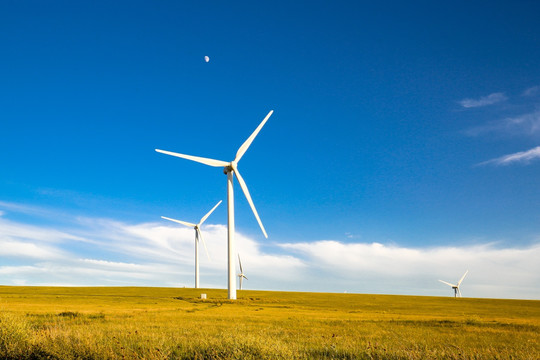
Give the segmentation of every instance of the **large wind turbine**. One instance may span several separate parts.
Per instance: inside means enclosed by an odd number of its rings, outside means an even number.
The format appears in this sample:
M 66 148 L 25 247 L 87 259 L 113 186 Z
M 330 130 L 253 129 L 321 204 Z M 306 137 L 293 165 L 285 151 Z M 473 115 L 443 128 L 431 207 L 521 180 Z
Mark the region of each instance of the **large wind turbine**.
M 224 172 L 227 176 L 228 223 L 228 299 L 236 299 L 235 259 L 234 224 L 234 211 L 233 182 L 235 173 L 241 188 L 254 214 L 265 237 L 268 237 L 266 232 L 255 207 L 252 200 L 246 184 L 239 172 L 237 168 L 238 163 L 269 118 L 272 114 L 274 110 L 271 110 L 251 135 L 240 147 L 237 152 L 236 156 L 233 161 L 229 162 L 182 154 L 156 149 L 157 152 L 190 160 L 214 167 L 224 167 Z
M 458 282 L 457 284 L 452 284 L 442 280 L 439 280 L 439 281 L 452 287 L 454 290 L 455 298 L 459 293 L 459 297 L 462 297 L 459 287 L 468 272 L 468 269 Z
M 200 230 L 200 227 L 215 209 L 219 206 L 222 201 L 220 200 L 206 215 L 202 217 L 198 224 L 195 224 L 187 222 L 166 217 L 162 216 L 162 218 L 171 221 L 190 227 L 194 228 L 195 232 L 195 288 L 199 288 L 199 257 L 198 253 L 199 245 L 199 240 L 201 240 L 204 246 L 204 247 L 209 260 L 210 258 L 208 251 Z
M 242 265 L 240 257 L 240 255 L 238 255 L 239 264 L 240 270 L 240 274 L 238 274 L 239 280 L 239 290 L 242 290 L 242 284 L 244 277 L 247 281 L 248 279 L 245 275 L 243 271 Z

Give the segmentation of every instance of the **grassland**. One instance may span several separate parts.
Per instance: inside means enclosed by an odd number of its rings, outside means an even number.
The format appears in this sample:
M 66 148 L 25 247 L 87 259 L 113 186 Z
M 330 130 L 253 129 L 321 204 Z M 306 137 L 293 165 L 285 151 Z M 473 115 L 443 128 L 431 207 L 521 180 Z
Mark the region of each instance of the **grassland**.
M 373 295 L 239 291 L 238 300 L 233 302 L 226 300 L 226 291 L 206 289 L 129 288 L 0 287 L 0 359 L 324 359 L 540 359 L 540 301 L 479 299 Z M 198 300 L 201 293 L 209 295 L 207 300 Z

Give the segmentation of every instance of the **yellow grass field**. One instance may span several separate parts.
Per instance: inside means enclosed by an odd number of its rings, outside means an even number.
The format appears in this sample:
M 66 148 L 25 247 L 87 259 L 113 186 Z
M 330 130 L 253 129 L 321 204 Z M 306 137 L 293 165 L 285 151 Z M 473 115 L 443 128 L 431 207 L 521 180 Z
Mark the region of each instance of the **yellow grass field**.
M 509 359 L 540 359 L 540 301 L 374 295 L 253 291 L 238 291 L 238 301 L 226 301 L 226 290 L 116 287 L 81 288 L 65 287 L 4 287 L 0 288 L 0 359 Z M 208 300 L 198 300 L 201 293 L 207 293 Z

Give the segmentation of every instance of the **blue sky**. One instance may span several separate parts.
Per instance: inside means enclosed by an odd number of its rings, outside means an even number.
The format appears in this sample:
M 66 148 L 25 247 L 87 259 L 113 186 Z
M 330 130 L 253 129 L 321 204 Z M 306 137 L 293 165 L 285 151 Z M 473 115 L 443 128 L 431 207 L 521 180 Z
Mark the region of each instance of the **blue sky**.
M 464 296 L 540 298 L 540 195 L 540 43 L 539 4 L 533 1 L 474 3 L 459 1 L 442 4 L 430 2 L 271 2 L 122 2 L 15 1 L 0 3 L 0 243 L 0 284 L 16 284 L 192 286 L 193 233 L 161 220 L 160 215 L 196 222 L 219 200 L 226 200 L 226 178 L 220 170 L 153 152 L 157 148 L 229 161 L 270 109 L 275 112 L 238 165 L 269 235 L 266 241 L 237 185 L 236 190 L 236 224 L 248 288 L 437 295 L 451 293 L 437 279 L 452 281 L 469 269 L 463 290 Z M 219 207 L 206 223 L 213 262 L 201 260 L 201 286 L 225 287 L 225 206 Z

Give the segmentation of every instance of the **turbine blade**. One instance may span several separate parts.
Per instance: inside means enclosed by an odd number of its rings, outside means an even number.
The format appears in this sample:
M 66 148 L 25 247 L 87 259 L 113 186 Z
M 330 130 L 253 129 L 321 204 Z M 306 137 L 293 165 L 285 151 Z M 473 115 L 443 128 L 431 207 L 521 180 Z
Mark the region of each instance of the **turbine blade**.
M 249 279 L 244 275 L 242 275 L 244 279 L 245 278 L 247 280 Z
M 259 132 L 265 124 L 274 111 L 272 109 L 246 141 L 242 144 L 237 152 L 235 159 L 235 162 L 241 161 L 240 160 L 247 150 Z
M 256 209 L 251 198 L 249 191 L 245 182 L 240 174 L 236 168 L 235 166 L 232 170 L 236 173 L 238 180 L 238 181 L 251 208 L 256 218 L 263 233 L 266 239 L 268 236 L 260 219 Z
M 240 258 L 239 253 L 238 256 L 239 262 L 240 272 L 243 274 L 242 264 Z
M 189 227 L 196 227 L 196 224 L 191 223 L 183 221 L 170 218 L 162 216 L 161 217 L 161 218 L 178 223 L 182 224 Z
M 202 242 L 206 253 L 209 260 L 211 261 L 211 259 L 208 251 L 207 248 L 206 244 L 202 236 L 202 234 L 199 228 L 197 226 L 196 230 L 198 235 L 198 237 Z
M 460 299 L 462 296 L 461 292 L 460 291 L 459 287 L 458 286 L 457 290 L 459 294 Z
M 217 207 L 221 204 L 222 200 L 220 200 L 205 216 L 201 219 L 198 225 L 202 225 L 204 222 Z
M 468 269 L 463 276 L 461 278 L 457 284 L 459 286 L 467 274 L 468 273 Z
M 169 155 L 186 159 L 205 164 L 206 165 L 217 167 L 224 167 L 229 165 L 229 163 L 224 161 L 194 156 L 188 155 L 157 149 L 155 149 L 155 151 L 161 153 Z
M 452 287 L 456 286 L 455 285 L 442 280 L 439 280 L 439 281 Z

